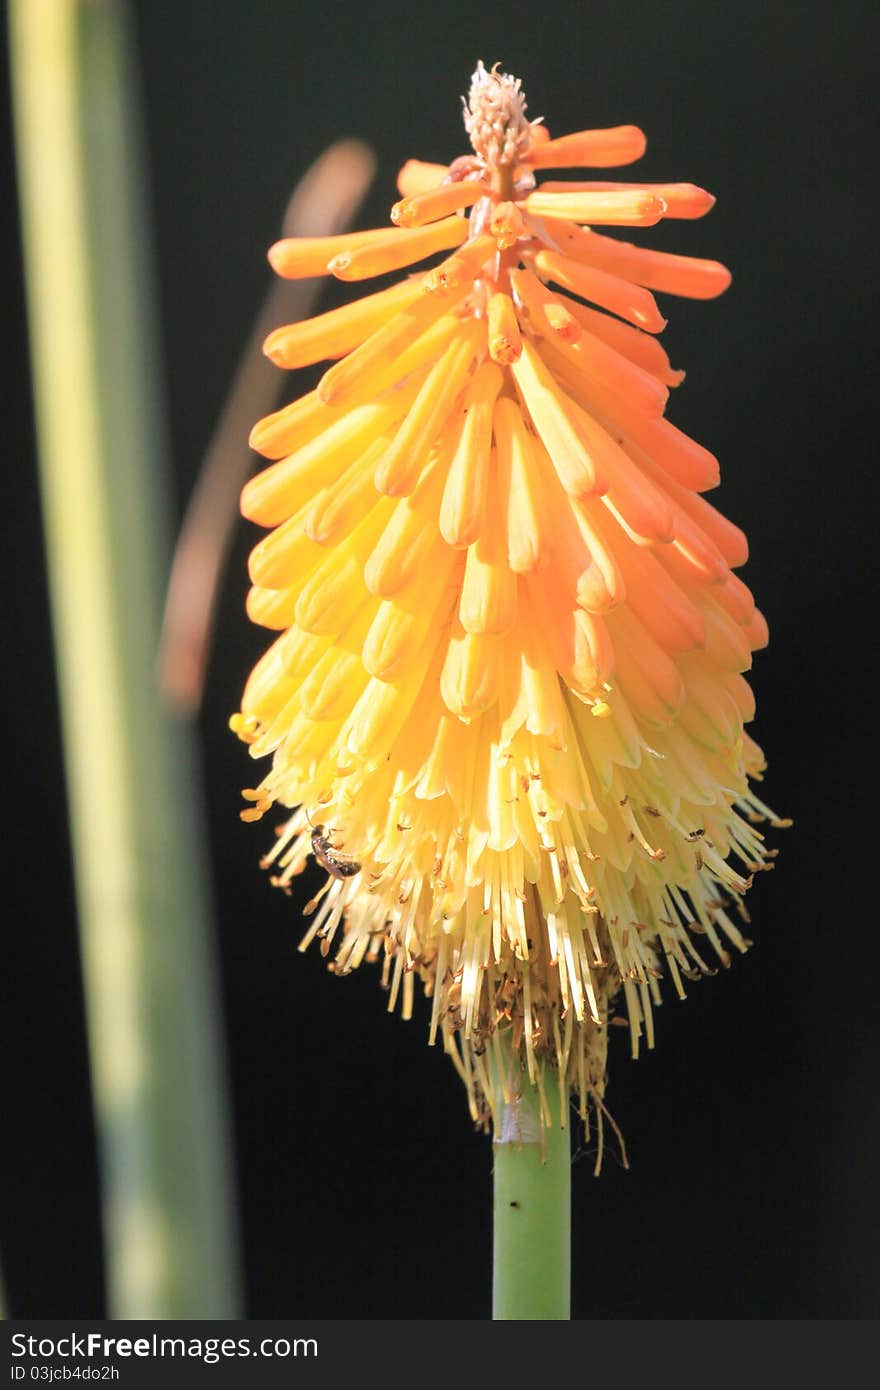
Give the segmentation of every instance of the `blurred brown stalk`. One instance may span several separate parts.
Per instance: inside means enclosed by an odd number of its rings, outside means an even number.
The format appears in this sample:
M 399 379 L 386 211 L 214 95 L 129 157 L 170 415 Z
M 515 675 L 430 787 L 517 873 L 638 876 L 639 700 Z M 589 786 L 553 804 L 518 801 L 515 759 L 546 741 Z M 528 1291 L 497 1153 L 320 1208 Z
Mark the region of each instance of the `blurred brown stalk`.
M 159 658 L 160 689 L 179 714 L 194 717 L 201 703 L 217 599 L 238 513 L 238 496 L 252 466 L 247 441 L 252 424 L 275 406 L 285 378 L 262 354 L 262 343 L 273 328 L 309 316 L 323 287 L 319 278 L 297 281 L 275 281 L 265 298 L 243 351 L 229 393 L 206 452 L 177 542 L 166 599 Z M 353 138 L 333 143 L 313 164 L 294 188 L 282 223 L 282 236 L 320 237 L 346 231 L 356 215 L 375 172 L 375 159 L 369 147 Z

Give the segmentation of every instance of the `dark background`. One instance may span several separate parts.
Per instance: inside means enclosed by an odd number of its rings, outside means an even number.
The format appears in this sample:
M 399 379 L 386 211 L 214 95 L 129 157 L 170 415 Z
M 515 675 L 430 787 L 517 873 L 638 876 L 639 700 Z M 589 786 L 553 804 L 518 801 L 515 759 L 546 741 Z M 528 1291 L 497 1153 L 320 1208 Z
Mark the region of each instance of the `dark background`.
M 649 133 L 648 157 L 630 176 L 694 181 L 715 191 L 719 204 L 707 221 L 653 229 L 644 241 L 721 259 L 734 268 L 734 287 L 717 303 L 666 302 L 671 359 L 689 371 L 670 416 L 721 456 L 724 483 L 712 499 L 749 532 L 753 556 L 745 573 L 771 623 L 772 646 L 756 660 L 757 736 L 770 757 L 766 796 L 794 821 L 777 864 L 750 895 L 756 949 L 660 1012 L 657 1050 L 634 1066 L 621 1039 L 611 1059 L 610 1105 L 630 1144 L 630 1173 L 609 1157 L 599 1182 L 588 1159 L 574 1167 L 575 1317 L 872 1318 L 878 1309 L 876 925 L 876 357 L 873 352 L 877 223 L 873 150 L 878 14 L 875 2 L 707 5 L 704 0 L 563 0 L 527 8 L 500 2 L 307 6 L 299 0 L 140 0 L 136 6 L 178 507 L 183 507 L 268 274 L 264 258 L 295 176 L 336 136 L 355 133 L 375 144 L 381 167 L 361 226 L 385 221 L 398 165 L 409 155 L 445 160 L 464 149 L 458 102 L 478 56 L 523 76 L 532 117 L 544 113 L 553 133 L 633 121 Z M 490 1310 L 490 1146 L 471 1131 L 462 1088 L 441 1052 L 427 1050 L 424 1020 L 390 1019 L 371 973 L 334 981 L 316 953 L 297 956 L 298 912 L 257 870 L 268 830 L 238 822 L 239 794 L 250 764 L 225 725 L 263 635 L 249 628 L 242 609 L 249 535 L 243 525 L 227 579 L 201 730 L 205 759 L 235 1121 L 249 1317 L 487 1317 Z M 20 1317 L 95 1316 L 103 1309 L 97 1195 L 70 859 L 35 468 L 11 163 L 0 163 L 8 247 L 1 266 L 11 355 L 5 363 L 5 500 L 3 519 L 6 795 L 3 1055 L 8 1106 L 0 1238 L 11 1310 Z

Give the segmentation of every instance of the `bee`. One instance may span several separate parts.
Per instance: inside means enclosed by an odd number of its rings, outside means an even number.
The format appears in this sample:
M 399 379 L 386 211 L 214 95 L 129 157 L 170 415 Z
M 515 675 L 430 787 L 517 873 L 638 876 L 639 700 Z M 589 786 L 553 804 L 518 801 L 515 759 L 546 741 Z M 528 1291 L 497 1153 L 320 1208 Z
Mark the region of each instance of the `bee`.
M 332 844 L 330 836 L 325 834 L 323 825 L 319 824 L 314 826 L 311 832 L 311 844 L 312 852 L 318 862 L 332 877 L 342 880 L 360 873 L 361 863 L 340 854 Z

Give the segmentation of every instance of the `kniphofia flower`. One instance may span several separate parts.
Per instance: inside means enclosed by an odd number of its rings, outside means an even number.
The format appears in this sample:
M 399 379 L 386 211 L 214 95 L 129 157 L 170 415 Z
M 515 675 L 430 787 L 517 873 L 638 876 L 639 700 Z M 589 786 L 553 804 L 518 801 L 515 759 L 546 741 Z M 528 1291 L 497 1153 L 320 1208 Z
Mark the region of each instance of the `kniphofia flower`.
M 390 1006 L 411 1015 L 416 975 L 430 999 L 430 1041 L 441 1038 L 466 1084 L 474 1119 L 486 1120 L 511 1093 L 510 1056 L 539 1088 L 545 1122 L 552 1115 L 547 1071 L 557 1072 L 562 1123 L 572 1092 L 583 1117 L 603 1100 L 609 1021 L 626 1014 L 633 1053 L 653 1042 L 652 1010 L 665 974 L 675 990 L 747 947 L 742 900 L 755 872 L 773 862 L 757 824 L 773 815 L 749 786 L 764 768 L 761 751 L 744 729 L 755 710 L 744 672 L 767 639 L 767 625 L 735 571 L 747 558 L 746 537 L 702 497 L 720 481 L 715 457 L 663 418 L 668 392 L 682 381 L 656 338 L 665 323 L 652 291 L 704 300 L 722 293 L 731 277 L 717 262 L 643 249 L 604 231 L 704 215 L 715 200 L 691 184 L 536 181 L 547 170 L 625 166 L 642 156 L 646 139 L 633 125 L 551 138 L 540 122 L 529 122 L 519 81 L 478 65 L 464 113 L 474 152 L 443 166 L 410 160 L 402 170 L 390 228 L 329 239 L 281 241 L 268 254 L 278 274 L 364 281 L 441 254 L 440 262 L 345 306 L 271 333 L 264 350 L 282 368 L 333 360 L 313 391 L 257 424 L 251 444 L 273 462 L 244 488 L 243 514 L 270 531 L 250 555 L 250 618 L 280 634 L 253 671 L 232 727 L 270 767 L 242 815 L 256 820 L 275 805 L 292 809 L 266 862 L 283 888 L 316 856 L 329 875 L 308 907 L 314 937 L 338 974 L 378 961 Z

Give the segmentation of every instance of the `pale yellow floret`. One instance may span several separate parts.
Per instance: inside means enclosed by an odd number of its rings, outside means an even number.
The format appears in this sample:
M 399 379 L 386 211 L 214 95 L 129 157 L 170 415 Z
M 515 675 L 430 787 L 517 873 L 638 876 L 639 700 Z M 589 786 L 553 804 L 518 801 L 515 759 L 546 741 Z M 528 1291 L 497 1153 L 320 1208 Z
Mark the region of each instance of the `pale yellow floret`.
M 484 527 L 478 539 L 468 547 L 465 571 L 460 593 L 459 617 L 465 631 L 491 633 L 502 635 L 511 629 L 517 617 L 517 581 L 507 562 L 506 536 L 499 526 L 492 524 Z M 490 519 L 499 516 L 499 484 L 497 460 L 493 451 L 490 460 L 487 494 L 487 511 Z
M 520 409 L 510 397 L 502 397 L 497 402 L 493 420 L 499 492 L 499 526 L 503 523 L 506 536 L 508 563 L 513 573 L 527 573 L 546 564 L 551 547 L 546 510 L 543 504 L 539 472 L 534 453 L 534 438 L 528 431 Z
M 531 420 L 567 492 L 573 496 L 580 497 L 604 490 L 605 481 L 579 432 L 565 395 L 559 388 L 532 345 L 526 342 L 520 358 L 511 369 Z
M 450 414 L 469 377 L 474 359 L 485 336 L 482 326 L 473 321 L 462 325 L 462 332 L 450 344 L 427 376 L 403 423 L 393 439 L 384 450 L 375 470 L 375 486 L 381 492 L 397 496 L 406 495 L 413 490 L 433 444 L 446 425 Z
M 471 544 L 481 533 L 485 511 L 494 405 L 502 384 L 502 373 L 493 362 L 484 362 L 474 375 L 463 404 L 463 421 L 450 465 L 441 504 L 439 523 L 441 534 L 450 546 L 463 547 Z

